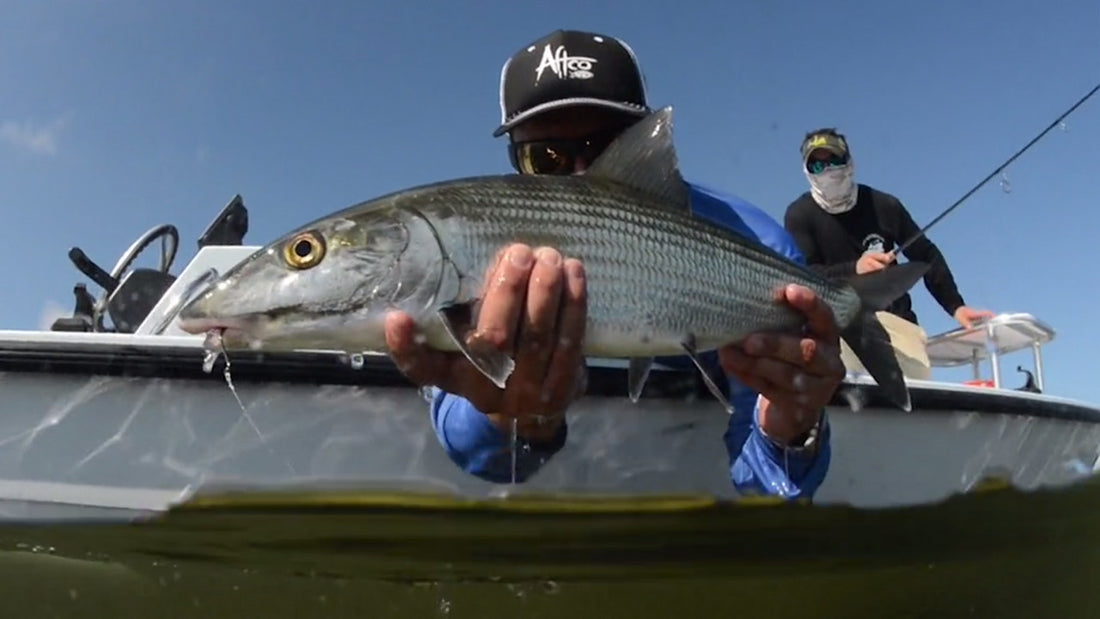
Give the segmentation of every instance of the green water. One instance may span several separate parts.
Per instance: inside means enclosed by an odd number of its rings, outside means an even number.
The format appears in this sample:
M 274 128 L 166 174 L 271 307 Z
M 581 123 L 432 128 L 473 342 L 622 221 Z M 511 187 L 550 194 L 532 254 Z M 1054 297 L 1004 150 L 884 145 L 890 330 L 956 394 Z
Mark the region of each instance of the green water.
M 983 493 L 920 509 L 867 511 L 809 507 L 714 507 L 652 513 L 621 511 L 565 514 L 525 510 L 370 507 L 312 508 L 226 506 L 182 511 L 154 523 L 5 528 L 0 533 L 0 592 L 9 617 L 265 617 L 509 617 L 630 617 L 927 617 L 1066 618 L 1100 616 L 1100 484 L 1092 483 L 1059 492 L 1027 495 L 1009 491 Z

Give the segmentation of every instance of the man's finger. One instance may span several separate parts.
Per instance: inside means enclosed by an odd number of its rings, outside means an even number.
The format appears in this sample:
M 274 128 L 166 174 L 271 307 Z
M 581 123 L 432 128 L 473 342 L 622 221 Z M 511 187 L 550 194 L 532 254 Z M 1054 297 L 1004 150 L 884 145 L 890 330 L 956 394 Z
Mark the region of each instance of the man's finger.
M 420 386 L 435 384 L 446 379 L 445 373 L 447 368 L 444 356 L 436 351 L 429 350 L 426 346 L 417 342 L 415 322 L 408 314 L 396 311 L 387 314 L 384 327 L 386 343 L 396 367 L 412 382 Z
M 553 346 L 554 353 L 549 366 L 541 398 L 552 409 L 563 407 L 574 397 L 576 389 L 577 372 L 581 370 L 583 359 L 583 341 L 585 337 L 587 317 L 587 294 L 585 270 L 582 263 L 575 259 L 567 259 L 564 263 L 565 276 L 557 339 Z
M 493 348 L 511 353 L 514 347 L 519 318 L 525 302 L 528 279 L 533 262 L 533 253 L 527 245 L 513 245 L 488 277 L 478 314 L 478 323 L 475 329 L 475 344 L 489 346 Z
M 562 271 L 560 253 L 551 248 L 541 248 L 535 252 L 536 261 L 528 281 L 526 303 L 522 312 L 516 350 L 516 360 L 515 380 L 527 382 L 540 387 L 544 381 L 557 335 L 557 325 L 564 275 Z
M 830 307 L 809 288 L 791 284 L 785 289 L 786 299 L 791 306 L 805 315 L 809 330 L 819 338 L 831 343 L 835 343 L 839 341 L 835 318 Z
M 758 365 L 761 359 L 746 353 L 736 346 L 728 346 L 719 350 L 720 365 L 726 373 L 733 376 L 746 386 L 760 394 L 770 397 L 780 389 L 760 372 Z
M 446 392 L 456 394 L 469 400 L 478 410 L 491 411 L 499 408 L 500 392 L 494 383 L 486 377 L 460 353 L 447 353 L 431 349 L 417 341 L 415 324 L 409 316 L 401 312 L 391 312 L 386 316 L 385 327 L 386 342 L 395 365 L 410 381 L 419 386 L 434 386 Z
M 839 354 L 834 355 L 835 349 L 826 343 L 816 339 L 779 334 L 760 333 L 751 335 L 745 341 L 743 351 L 749 355 L 776 360 L 790 365 L 811 374 L 828 375 L 835 373 L 835 361 L 839 361 Z
M 752 373 L 756 375 L 782 392 L 804 392 L 811 387 L 813 377 L 801 367 L 773 358 L 758 358 L 753 361 Z
M 785 408 L 796 406 L 812 408 L 820 395 L 819 391 L 823 385 L 830 385 L 843 376 L 842 365 L 839 371 L 826 361 L 826 369 L 818 375 L 793 365 L 771 358 L 760 358 L 744 353 L 736 347 L 728 347 L 721 350 L 719 354 L 723 369 L 748 387 L 773 401 L 786 403 Z

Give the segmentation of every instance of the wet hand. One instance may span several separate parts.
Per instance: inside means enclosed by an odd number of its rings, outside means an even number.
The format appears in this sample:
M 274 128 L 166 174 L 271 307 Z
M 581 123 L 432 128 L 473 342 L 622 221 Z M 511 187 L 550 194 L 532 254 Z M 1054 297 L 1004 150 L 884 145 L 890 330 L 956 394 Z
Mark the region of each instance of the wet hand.
M 587 300 L 583 265 L 577 259 L 565 259 L 553 248 L 534 249 L 517 243 L 504 249 L 487 272 L 477 320 L 466 339 L 471 348 L 488 346 L 509 353 L 515 361 L 515 367 L 502 391 L 459 353 L 444 353 L 417 342 L 415 325 L 408 315 L 396 311 L 387 316 L 386 337 L 394 361 L 410 380 L 420 385 L 433 385 L 467 399 L 503 430 L 511 432 L 513 419 L 517 419 L 517 433 L 529 440 L 550 439 L 560 425 L 565 409 L 583 392 L 584 362 L 581 350 L 586 320 Z
M 877 271 L 883 269 L 893 261 L 895 256 L 892 252 L 885 253 L 879 252 L 867 252 L 862 255 L 856 264 L 856 270 L 857 274 L 862 274 Z
M 779 292 L 778 299 L 804 314 L 807 320 L 803 335 L 779 333 L 756 333 L 749 336 L 739 345 L 732 345 L 719 350 L 719 359 L 724 370 L 763 396 L 759 422 L 767 435 L 785 443 L 809 431 L 817 422 L 821 412 L 833 396 L 846 373 L 841 359 L 838 330 L 831 310 L 812 290 L 791 284 Z
M 965 328 L 971 328 L 975 323 L 985 319 L 991 318 L 995 315 L 990 310 L 976 310 L 967 306 L 961 306 L 954 312 L 954 318 Z

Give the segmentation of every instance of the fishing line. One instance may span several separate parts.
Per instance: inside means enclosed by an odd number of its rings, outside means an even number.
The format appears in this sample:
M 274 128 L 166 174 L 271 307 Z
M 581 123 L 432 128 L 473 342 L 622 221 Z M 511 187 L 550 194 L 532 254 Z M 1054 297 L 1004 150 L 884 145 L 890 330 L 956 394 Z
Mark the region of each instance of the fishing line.
M 1022 148 L 996 168 L 992 172 L 923 228 L 920 230 L 893 252 L 895 255 L 899 254 L 941 220 L 997 175 L 1052 130 L 1063 123 L 1064 119 L 1100 90 L 1100 82 L 1095 87 L 1051 123 Z

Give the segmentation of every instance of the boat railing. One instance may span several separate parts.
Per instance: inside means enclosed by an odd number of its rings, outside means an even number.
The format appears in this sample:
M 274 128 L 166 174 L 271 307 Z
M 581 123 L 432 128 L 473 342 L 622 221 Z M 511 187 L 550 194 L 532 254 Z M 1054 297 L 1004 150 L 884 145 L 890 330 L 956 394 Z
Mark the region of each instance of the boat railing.
M 1028 313 L 1002 313 L 977 323 L 968 328 L 960 327 L 928 338 L 926 348 L 932 367 L 957 367 L 969 365 L 973 370 L 973 380 L 979 383 L 988 382 L 993 388 L 1001 388 L 1002 382 L 1000 362 L 1006 355 L 1030 349 L 1032 356 L 1035 391 L 1044 390 L 1044 379 L 1041 347 L 1055 339 L 1055 329 Z M 987 381 L 982 376 L 982 363 L 989 363 L 991 378 Z

